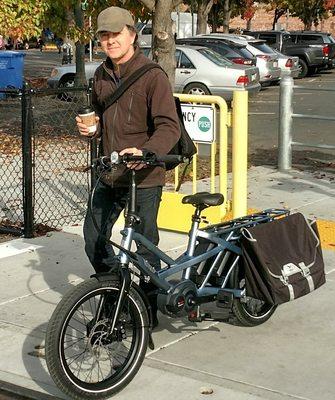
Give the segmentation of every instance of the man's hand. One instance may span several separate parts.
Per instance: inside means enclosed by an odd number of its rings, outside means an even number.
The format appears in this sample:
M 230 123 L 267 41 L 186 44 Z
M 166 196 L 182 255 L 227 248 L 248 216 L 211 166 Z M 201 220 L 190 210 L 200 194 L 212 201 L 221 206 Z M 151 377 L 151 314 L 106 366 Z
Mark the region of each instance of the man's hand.
M 119 153 L 120 155 L 129 154 L 137 156 L 142 156 L 143 154 L 142 150 L 141 150 L 134 147 L 132 148 L 128 148 L 124 149 Z M 131 162 L 127 164 L 127 168 L 132 169 L 139 170 L 147 166 L 143 163 L 133 162 Z
M 94 134 L 92 135 L 91 131 L 90 133 L 88 127 L 88 126 L 82 122 L 81 118 L 78 116 L 75 117 L 76 121 L 79 132 L 82 136 L 90 137 L 90 136 L 94 136 Z M 100 123 L 99 122 L 99 117 L 97 116 L 95 117 L 96 121 L 96 124 Z

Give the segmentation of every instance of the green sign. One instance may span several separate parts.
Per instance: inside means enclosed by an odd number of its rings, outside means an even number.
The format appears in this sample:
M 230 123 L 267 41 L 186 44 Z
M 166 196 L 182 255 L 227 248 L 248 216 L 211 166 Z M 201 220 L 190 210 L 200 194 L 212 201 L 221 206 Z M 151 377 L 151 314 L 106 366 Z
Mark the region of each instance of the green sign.
M 209 131 L 211 128 L 211 121 L 205 115 L 198 120 L 198 129 L 199 127 L 200 131 L 205 132 Z

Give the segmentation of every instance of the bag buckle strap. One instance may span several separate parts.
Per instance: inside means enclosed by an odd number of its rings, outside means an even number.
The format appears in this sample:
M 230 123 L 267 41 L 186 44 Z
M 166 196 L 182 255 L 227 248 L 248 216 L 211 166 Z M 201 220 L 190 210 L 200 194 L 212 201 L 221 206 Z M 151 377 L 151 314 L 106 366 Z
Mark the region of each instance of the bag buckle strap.
M 310 268 L 306 266 L 304 262 L 300 262 L 298 265 L 301 270 L 302 275 L 305 277 L 309 276 L 311 274 L 310 272 Z
M 288 277 L 283 275 L 281 276 L 279 277 L 281 278 L 279 278 L 282 283 L 286 286 L 290 285 L 289 284 L 288 279 Z

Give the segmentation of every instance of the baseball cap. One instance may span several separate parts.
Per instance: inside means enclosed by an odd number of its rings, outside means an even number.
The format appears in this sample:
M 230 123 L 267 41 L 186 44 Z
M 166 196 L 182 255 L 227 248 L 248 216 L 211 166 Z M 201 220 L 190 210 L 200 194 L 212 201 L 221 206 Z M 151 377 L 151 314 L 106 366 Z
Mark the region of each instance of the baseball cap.
M 128 10 L 119 7 L 111 6 L 102 11 L 98 16 L 97 21 L 97 33 L 104 31 L 111 32 L 119 32 L 127 25 L 134 26 L 134 21 L 132 16 Z

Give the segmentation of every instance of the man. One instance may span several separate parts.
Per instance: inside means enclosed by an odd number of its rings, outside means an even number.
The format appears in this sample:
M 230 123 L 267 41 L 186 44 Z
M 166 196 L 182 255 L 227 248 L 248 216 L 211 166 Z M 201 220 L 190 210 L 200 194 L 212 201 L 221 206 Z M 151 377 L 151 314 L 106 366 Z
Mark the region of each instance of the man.
M 126 154 L 142 155 L 143 150 L 166 155 L 180 138 L 179 123 L 171 88 L 167 76 L 161 69 L 155 68 L 149 71 L 141 77 L 111 106 L 105 110 L 105 104 L 119 85 L 138 69 L 144 65 L 153 62 L 142 54 L 136 44 L 137 35 L 132 16 L 127 10 L 117 7 L 109 7 L 99 14 L 97 24 L 97 35 L 107 59 L 96 71 L 93 85 L 92 102 L 97 114 L 98 131 L 102 141 L 102 151 L 104 155 L 110 155 L 112 151 L 118 151 L 121 155 Z M 137 201 L 138 208 L 137 213 L 141 220 L 136 229 L 154 244 L 158 244 L 159 238 L 157 224 L 157 215 L 165 178 L 165 171 L 163 167 L 152 167 L 144 168 L 143 165 L 130 166 L 137 169 L 138 188 Z M 110 237 L 113 226 L 127 202 L 128 191 L 128 176 L 125 172 L 126 167 L 122 166 L 104 178 L 97 188 L 94 200 L 93 213 L 103 235 Z M 114 251 L 95 230 L 91 216 L 87 213 L 84 226 L 85 250 L 96 272 L 110 271 L 114 261 Z M 137 252 L 148 260 L 156 269 L 160 269 L 160 260 L 140 245 Z M 155 296 L 149 297 L 152 308 L 155 326 L 157 324 L 157 308 Z M 89 136 L 89 130 L 77 116 L 77 126 L 82 135 Z M 141 282 L 141 286 L 147 293 L 153 291 L 153 285 Z

